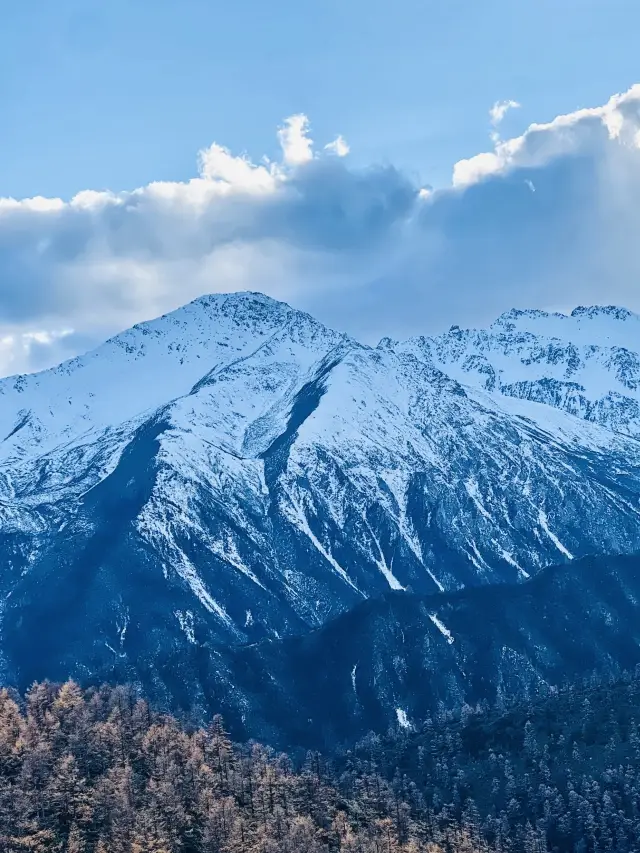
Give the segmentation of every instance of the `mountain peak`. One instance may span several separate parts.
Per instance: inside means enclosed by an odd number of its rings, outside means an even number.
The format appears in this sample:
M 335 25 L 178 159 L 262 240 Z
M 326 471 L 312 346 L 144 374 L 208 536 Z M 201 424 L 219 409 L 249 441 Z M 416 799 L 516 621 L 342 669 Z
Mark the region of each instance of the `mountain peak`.
M 185 332 L 198 332 L 199 337 L 203 335 L 208 339 L 222 335 L 250 334 L 259 337 L 272 334 L 279 329 L 300 339 L 301 335 L 308 334 L 314 337 L 321 335 L 343 339 L 348 336 L 329 329 L 309 314 L 286 303 L 256 291 L 239 291 L 235 292 L 203 294 L 185 305 L 154 319 L 140 323 L 117 335 L 108 342 L 119 343 L 123 340 L 137 337 L 141 330 L 144 335 L 173 334 L 174 327 L 178 328 L 184 343 L 188 345 L 192 334 L 185 336 Z M 228 344 L 235 347 L 235 341 L 229 338 Z
M 345 335 L 330 330 L 307 314 L 260 293 L 240 292 L 204 295 L 169 313 L 134 326 L 114 336 L 92 351 L 40 373 L 3 379 L 0 384 L 3 406 L 0 412 L 0 436 L 16 435 L 3 449 L 5 454 L 17 453 L 26 435 L 23 428 L 18 437 L 16 425 L 25 422 L 38 438 L 33 440 L 40 450 L 89 431 L 113 427 L 139 417 L 190 393 L 194 387 L 232 367 L 257 360 L 274 365 L 269 369 L 284 374 L 305 369 L 340 344 L 355 344 Z
M 294 310 L 286 303 L 258 291 L 233 291 L 229 292 L 219 292 L 205 293 L 186 304 L 208 308 L 226 309 L 237 308 L 256 308 L 260 306 L 273 309 L 283 309 Z
M 215 293 L 204 294 L 173 310 L 155 318 L 138 323 L 110 339 L 114 341 L 124 335 L 129 335 L 135 330 L 154 330 L 172 324 L 178 324 L 198 322 L 198 318 L 202 318 L 206 323 L 216 318 L 227 318 L 239 325 L 250 325 L 266 321 L 280 320 L 295 311 L 288 304 L 258 292 L 246 291 L 233 292 Z
M 567 316 L 556 312 L 552 313 L 539 309 L 521 309 L 513 308 L 501 314 L 491 325 L 490 328 L 510 327 L 516 324 L 529 321 L 533 321 L 537 322 L 547 320 L 550 318 L 565 318 Z

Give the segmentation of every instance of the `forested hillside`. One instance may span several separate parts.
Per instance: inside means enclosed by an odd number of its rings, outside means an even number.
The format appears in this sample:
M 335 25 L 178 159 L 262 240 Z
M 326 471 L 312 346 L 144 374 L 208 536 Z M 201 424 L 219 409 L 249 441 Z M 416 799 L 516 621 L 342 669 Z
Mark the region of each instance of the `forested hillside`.
M 232 745 L 219 716 L 203 729 L 155 712 L 128 687 L 105 687 L 83 691 L 72 681 L 58 687 L 37 683 L 23 699 L 7 690 L 0 692 L 0 851 L 68 851 L 72 853 L 318 853 L 326 850 L 356 853 L 478 853 L 543 853 L 547 851 L 634 853 L 640 845 L 640 677 L 635 673 L 607 683 L 594 680 L 505 708 L 465 708 L 457 715 L 444 711 L 415 730 L 399 727 L 382 736 L 370 734 L 348 750 L 332 756 L 309 753 L 287 757 L 262 744 Z
M 419 851 L 484 851 L 487 847 L 448 821 L 435 824 L 416 798 L 412 806 L 396 787 L 369 770 L 340 779 L 320 755 L 310 755 L 297 771 L 289 758 L 262 746 L 233 747 L 217 717 L 207 729 L 188 730 L 172 718 L 155 714 L 126 688 L 104 688 L 83 693 L 75 683 L 68 682 L 58 689 L 47 684 L 35 685 L 21 704 L 5 690 L 0 693 L 0 850 L 117 853 L 317 853 L 348 850 L 352 853 L 412 853 Z
M 535 851 L 635 853 L 640 847 L 640 672 L 607 682 L 595 678 L 506 708 L 478 709 L 464 708 L 459 716 L 444 711 L 437 719 L 425 721 L 420 732 L 394 731 L 383 737 L 369 735 L 342 759 L 347 776 L 352 772 L 354 779 L 373 770 L 392 780 L 395 791 L 419 791 L 421 807 L 434 814 L 438 821 L 462 819 L 470 833 L 486 837 L 497 850 L 524 853 Z

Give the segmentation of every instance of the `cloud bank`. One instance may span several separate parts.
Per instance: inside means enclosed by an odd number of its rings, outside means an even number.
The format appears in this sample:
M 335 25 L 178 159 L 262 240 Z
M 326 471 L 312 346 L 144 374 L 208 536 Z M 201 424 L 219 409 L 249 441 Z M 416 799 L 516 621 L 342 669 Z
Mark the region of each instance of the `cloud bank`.
M 122 194 L 87 190 L 69 200 L 0 198 L 0 374 L 37 369 L 79 352 L 120 329 L 173 308 L 205 292 L 258 289 L 310 311 L 329 324 L 371 341 L 386 333 L 396 337 L 438 330 L 452 323 L 481 326 L 512 306 L 566 310 L 580 303 L 617 303 L 640 311 L 638 227 L 640 223 L 640 84 L 600 107 L 561 116 L 545 124 L 534 124 L 519 138 L 501 141 L 496 128 L 516 102 L 497 102 L 490 112 L 493 149 L 454 164 L 451 186 L 429 192 L 393 166 L 356 167 L 350 163 L 349 146 L 342 136 L 315 147 L 306 115 L 290 116 L 278 131 L 281 158 L 255 163 L 215 143 L 198 154 L 198 176 L 184 182 L 157 182 Z

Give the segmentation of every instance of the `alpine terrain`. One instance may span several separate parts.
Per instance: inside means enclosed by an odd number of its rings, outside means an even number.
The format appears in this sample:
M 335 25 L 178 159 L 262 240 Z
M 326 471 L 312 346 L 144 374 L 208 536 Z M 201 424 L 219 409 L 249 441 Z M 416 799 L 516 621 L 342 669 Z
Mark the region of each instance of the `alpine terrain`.
M 275 673 L 277 666 L 267 654 L 238 647 L 289 649 L 287 638 L 306 634 L 371 599 L 406 601 L 404 619 L 424 627 L 423 598 L 499 584 L 521 585 L 544 567 L 592 554 L 630 554 L 640 550 L 640 317 L 618 307 L 577 308 L 570 316 L 533 311 L 510 311 L 485 330 L 452 329 L 441 336 L 367 346 L 259 293 L 204 296 L 174 312 L 121 333 L 92 352 L 44 372 L 0 380 L 0 671 L 3 682 L 25 686 L 37 678 L 129 678 L 160 699 L 210 711 L 221 698 L 237 709 L 251 700 L 236 676 L 244 654 L 256 655 Z M 451 653 L 437 609 L 430 606 L 428 623 Z M 528 614 L 528 644 L 548 641 Z M 396 716 L 396 696 L 389 696 L 375 712 Z M 634 590 L 615 580 L 634 607 Z M 577 560 L 571 568 L 578 588 L 582 581 Z M 600 648 L 593 661 L 617 658 Z M 590 585 L 589 608 L 600 606 Z M 491 653 L 491 668 L 499 667 L 500 653 Z

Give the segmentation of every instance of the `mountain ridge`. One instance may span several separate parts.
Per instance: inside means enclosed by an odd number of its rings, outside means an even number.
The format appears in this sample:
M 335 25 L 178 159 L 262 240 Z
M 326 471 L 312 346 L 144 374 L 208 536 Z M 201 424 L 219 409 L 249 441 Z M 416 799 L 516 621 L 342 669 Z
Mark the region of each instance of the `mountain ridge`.
M 408 587 L 422 594 L 524 579 L 550 563 L 590 554 L 640 551 L 640 423 L 633 414 L 637 353 L 616 362 L 600 343 L 579 345 L 526 330 L 464 332 L 368 347 L 267 296 L 250 293 L 205 296 L 155 321 L 132 328 L 91 353 L 48 372 L 0 382 L 0 596 L 0 675 L 10 682 L 39 666 L 97 673 L 137 647 L 150 685 L 162 683 L 161 659 L 194 645 L 225 647 L 308 632 L 367 598 Z M 639 319 L 627 311 L 585 311 L 565 320 L 584 337 L 591 328 L 625 340 L 627 326 Z M 592 408 L 570 405 L 564 393 L 568 370 Z M 557 316 L 520 313 L 507 322 L 546 325 Z M 625 387 L 627 412 L 601 402 Z M 486 383 L 492 369 L 495 376 L 530 384 Z M 535 396 L 529 386 L 541 378 L 547 381 Z
M 353 742 L 370 731 L 382 732 L 393 726 L 418 730 L 423 721 L 441 711 L 482 704 L 492 707 L 552 691 L 595 674 L 615 676 L 640 664 L 640 633 L 637 622 L 640 587 L 640 554 L 589 558 L 547 567 L 523 583 L 475 587 L 427 596 L 394 591 L 366 601 L 309 634 L 230 649 L 227 657 L 242 703 L 234 693 L 227 702 L 226 717 L 242 730 L 238 707 L 252 708 L 251 726 L 243 736 L 265 736 L 284 745 L 323 748 Z

